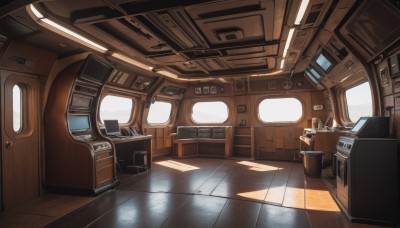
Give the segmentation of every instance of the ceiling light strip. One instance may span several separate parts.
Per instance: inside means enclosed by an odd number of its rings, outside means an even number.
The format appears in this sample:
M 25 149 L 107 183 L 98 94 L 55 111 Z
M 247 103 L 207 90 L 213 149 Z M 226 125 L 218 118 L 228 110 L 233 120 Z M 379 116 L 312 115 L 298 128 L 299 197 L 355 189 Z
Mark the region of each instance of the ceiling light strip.
M 285 47 L 283 53 L 283 57 L 285 57 L 287 53 L 287 51 L 291 42 L 295 28 L 291 28 L 289 31 L 288 36 L 286 40 Z
M 107 52 L 108 50 L 107 48 L 88 39 L 57 23 L 45 17 L 31 4 L 30 7 L 32 11 L 33 14 L 41 21 L 61 32 L 62 33 L 57 33 L 65 37 L 70 39 L 69 35 L 83 42 L 82 44 L 91 48 L 99 51 L 103 53 Z
M 114 54 L 113 52 L 111 56 L 118 59 L 133 65 L 146 70 L 151 71 L 152 71 L 153 67 L 148 65 L 135 60 L 125 55 L 115 52 Z
M 309 3 L 309 0 L 302 0 L 301 4 L 294 23 L 296 25 L 300 25 L 301 22 L 304 16 L 304 15 Z

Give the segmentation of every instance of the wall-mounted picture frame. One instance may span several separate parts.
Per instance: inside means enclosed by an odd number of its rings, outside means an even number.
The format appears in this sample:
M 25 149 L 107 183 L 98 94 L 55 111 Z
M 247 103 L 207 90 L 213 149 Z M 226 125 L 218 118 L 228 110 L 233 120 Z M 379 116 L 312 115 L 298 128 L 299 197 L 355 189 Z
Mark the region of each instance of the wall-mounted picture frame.
M 203 94 L 209 94 L 210 92 L 210 87 L 208 86 L 203 86 L 202 90 L 203 88 Z
M 247 110 L 246 105 L 238 105 L 237 108 L 237 112 L 240 113 L 246 113 Z
M 217 94 L 217 86 L 210 86 L 210 94 Z
M 202 94 L 202 87 L 195 87 L 195 90 L 194 91 L 196 95 L 198 95 Z

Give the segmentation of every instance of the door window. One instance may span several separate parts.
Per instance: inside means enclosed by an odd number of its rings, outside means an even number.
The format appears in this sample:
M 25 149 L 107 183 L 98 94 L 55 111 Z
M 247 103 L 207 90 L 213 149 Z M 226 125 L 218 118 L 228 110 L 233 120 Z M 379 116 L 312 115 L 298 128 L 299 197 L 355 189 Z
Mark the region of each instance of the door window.
M 14 85 L 12 90 L 13 94 L 12 98 L 13 104 L 12 103 L 13 107 L 12 109 L 13 111 L 13 130 L 16 132 L 20 132 L 22 128 L 22 110 L 22 90 L 20 86 L 18 85 Z

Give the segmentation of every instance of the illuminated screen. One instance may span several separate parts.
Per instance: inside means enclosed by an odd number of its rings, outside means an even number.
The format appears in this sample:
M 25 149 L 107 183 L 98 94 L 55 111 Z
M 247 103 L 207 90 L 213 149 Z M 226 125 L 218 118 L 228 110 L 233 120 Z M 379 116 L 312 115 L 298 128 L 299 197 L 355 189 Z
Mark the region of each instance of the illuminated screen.
M 69 115 L 69 127 L 71 132 L 82 131 L 84 131 L 90 129 L 90 124 L 89 115 Z
M 325 72 L 329 72 L 328 71 L 331 67 L 332 66 L 332 62 L 322 53 L 320 53 L 317 58 L 316 61 L 316 62 Z
M 310 67 L 310 69 L 309 67 L 310 71 L 313 75 L 314 77 L 315 75 L 315 78 L 319 80 L 321 77 L 321 76 L 314 68 Z
M 316 81 L 316 80 L 307 69 L 305 72 L 307 76 L 315 85 L 319 83 Z
M 367 120 L 367 118 L 360 118 L 353 128 L 352 129 L 351 131 L 354 133 L 357 133 L 364 125 Z

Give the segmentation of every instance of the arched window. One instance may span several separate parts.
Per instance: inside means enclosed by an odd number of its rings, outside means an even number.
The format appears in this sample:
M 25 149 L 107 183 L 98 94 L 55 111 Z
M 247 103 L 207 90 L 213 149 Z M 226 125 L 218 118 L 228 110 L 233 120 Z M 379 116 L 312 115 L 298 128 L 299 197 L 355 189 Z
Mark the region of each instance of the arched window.
M 103 98 L 103 99 L 100 106 L 100 111 L 99 115 L 102 123 L 104 119 L 105 120 L 113 120 L 117 119 L 119 123 L 127 123 L 130 121 L 134 105 L 134 103 L 133 99 L 117 96 L 112 95 L 108 95 Z
M 13 88 L 13 130 L 16 132 L 20 132 L 22 129 L 23 121 L 22 114 L 23 116 L 22 103 L 22 88 L 18 85 L 14 85 Z
M 303 114 L 303 110 L 301 102 L 295 98 L 266 98 L 259 103 L 258 109 L 258 113 L 259 119 L 263 122 L 268 123 L 291 122 L 296 122 L 300 120 Z
M 210 102 L 197 102 L 193 105 L 192 110 L 192 120 L 197 123 L 213 123 L 211 124 L 220 123 L 224 123 L 228 118 L 228 109 L 227 105 L 223 102 L 219 101 L 212 101 Z
M 345 96 L 347 108 L 347 114 L 349 119 L 354 123 L 361 117 L 366 116 L 372 116 L 372 99 L 370 86 L 368 82 L 366 82 L 348 89 L 345 92 Z
M 152 125 L 163 124 L 168 124 L 171 115 L 172 105 L 170 102 L 157 101 L 152 104 L 151 104 L 148 115 L 147 120 L 148 124 Z

